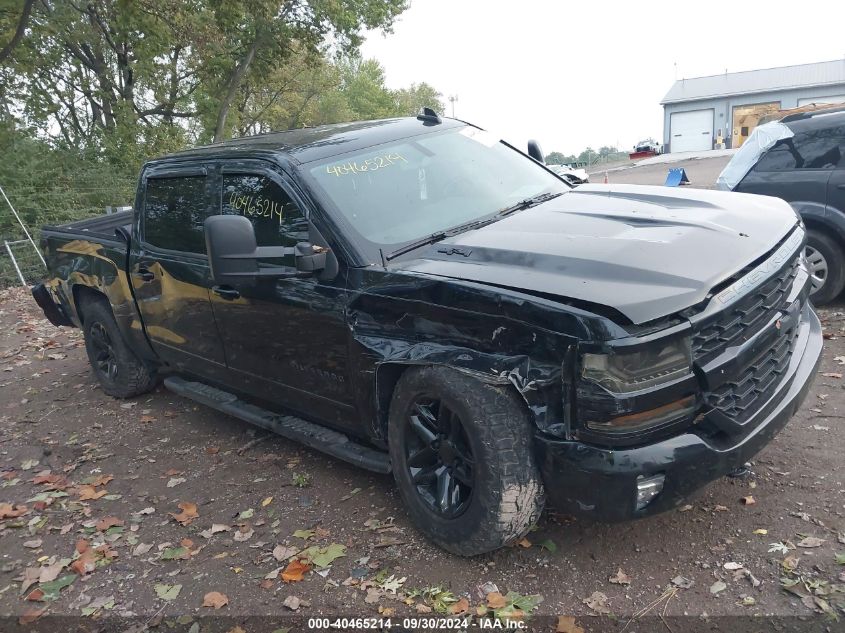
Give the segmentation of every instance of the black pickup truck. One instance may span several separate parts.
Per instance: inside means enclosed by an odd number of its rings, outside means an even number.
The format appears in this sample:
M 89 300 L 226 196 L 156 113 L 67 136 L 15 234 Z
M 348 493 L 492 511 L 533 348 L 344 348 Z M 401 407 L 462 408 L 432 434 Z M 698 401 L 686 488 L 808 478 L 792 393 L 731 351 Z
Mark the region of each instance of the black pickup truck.
M 52 323 L 83 328 L 89 360 L 105 393 L 128 398 L 151 390 L 158 382 L 187 397 L 373 471 L 393 474 L 412 520 L 429 538 L 451 552 L 472 556 L 517 540 L 537 520 L 546 500 L 564 511 L 610 521 L 675 508 L 691 492 L 741 466 L 781 430 L 800 405 L 814 377 L 822 349 L 821 325 L 808 301 L 808 275 L 802 253 L 806 230 L 787 202 L 745 194 L 629 186 L 583 185 L 574 190 L 543 165 L 472 125 L 427 114 L 412 118 L 341 124 L 238 139 L 153 160 L 142 169 L 133 211 L 42 230 L 50 277 L 32 291 Z

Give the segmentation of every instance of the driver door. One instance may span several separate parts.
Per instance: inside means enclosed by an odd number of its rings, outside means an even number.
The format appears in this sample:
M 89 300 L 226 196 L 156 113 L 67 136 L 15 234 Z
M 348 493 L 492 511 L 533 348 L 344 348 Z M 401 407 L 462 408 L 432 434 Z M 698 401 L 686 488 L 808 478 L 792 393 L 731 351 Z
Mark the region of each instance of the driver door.
M 345 322 L 346 291 L 345 286 L 345 265 L 334 279 L 326 280 L 314 276 L 256 281 L 255 285 L 235 288 L 214 286 L 211 293 L 212 306 L 223 341 L 227 364 L 239 388 L 258 398 L 299 412 L 303 417 L 314 418 L 342 429 L 359 428 L 348 379 L 348 333 Z M 252 221 L 258 245 L 294 247 L 298 242 L 314 241 L 303 202 L 283 173 L 260 163 L 250 165 L 240 164 L 235 170 L 223 166 L 217 181 L 218 213 L 242 215 Z M 295 267 L 294 255 L 264 262 L 259 265 Z

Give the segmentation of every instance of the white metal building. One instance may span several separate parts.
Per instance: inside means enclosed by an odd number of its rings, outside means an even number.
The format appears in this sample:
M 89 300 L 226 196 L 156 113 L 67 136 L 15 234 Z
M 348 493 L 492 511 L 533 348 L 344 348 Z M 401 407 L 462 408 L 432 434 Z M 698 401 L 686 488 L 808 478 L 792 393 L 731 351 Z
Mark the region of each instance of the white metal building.
M 845 59 L 833 61 L 723 74 L 676 81 L 661 102 L 664 108 L 664 151 L 670 152 L 712 150 L 720 137 L 728 148 L 740 146 L 756 126 L 760 118 L 770 113 L 814 103 L 845 103 Z

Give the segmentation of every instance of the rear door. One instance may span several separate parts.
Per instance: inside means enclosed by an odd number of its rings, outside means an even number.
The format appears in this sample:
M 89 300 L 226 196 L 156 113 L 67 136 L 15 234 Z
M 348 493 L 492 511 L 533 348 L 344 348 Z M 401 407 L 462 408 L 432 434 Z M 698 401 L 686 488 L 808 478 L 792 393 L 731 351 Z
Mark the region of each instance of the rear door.
M 838 143 L 840 159 L 828 182 L 828 189 L 827 202 L 828 210 L 834 212 L 845 213 L 845 126 L 840 126 L 833 131 Z
M 796 132 L 793 137 L 780 140 L 762 156 L 734 191 L 780 197 L 790 203 L 800 212 L 811 210 L 816 213 L 823 213 L 828 200 L 828 183 L 835 168 L 839 162 L 839 142 L 832 136 L 830 128 L 818 128 Z
M 162 360 L 184 372 L 211 378 L 225 377 L 225 359 L 223 346 L 216 327 L 209 297 L 209 290 L 212 285 L 203 234 L 203 222 L 212 210 L 211 182 L 205 165 L 197 164 L 173 169 L 158 169 L 144 173 L 142 182 L 143 192 L 139 226 L 136 233 L 140 238 L 131 255 L 130 274 L 146 332 L 152 345 Z

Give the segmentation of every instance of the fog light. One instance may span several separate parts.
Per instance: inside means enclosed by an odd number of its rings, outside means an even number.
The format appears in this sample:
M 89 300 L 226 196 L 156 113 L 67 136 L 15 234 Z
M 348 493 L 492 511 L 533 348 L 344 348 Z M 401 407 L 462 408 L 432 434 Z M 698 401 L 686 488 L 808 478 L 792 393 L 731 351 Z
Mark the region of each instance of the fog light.
M 644 509 L 663 489 L 665 477 L 663 474 L 648 477 L 640 476 L 637 479 L 636 510 L 638 511 Z

